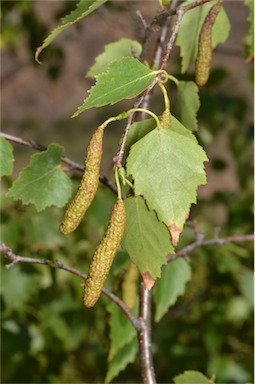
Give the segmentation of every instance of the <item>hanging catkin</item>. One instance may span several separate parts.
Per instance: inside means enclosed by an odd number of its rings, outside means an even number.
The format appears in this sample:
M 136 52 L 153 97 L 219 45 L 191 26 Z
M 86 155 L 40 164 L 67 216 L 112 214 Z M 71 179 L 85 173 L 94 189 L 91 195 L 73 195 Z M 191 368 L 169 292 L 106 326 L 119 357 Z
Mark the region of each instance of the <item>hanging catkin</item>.
M 222 0 L 218 0 L 216 4 L 212 6 L 205 19 L 202 26 L 199 37 L 198 52 L 196 62 L 195 72 L 196 82 L 199 87 L 205 85 L 209 77 L 212 57 L 212 29 L 216 19 L 220 11 L 222 3 Z
M 70 233 L 75 230 L 80 223 L 86 211 L 90 205 L 96 193 L 98 186 L 99 182 L 100 166 L 102 155 L 103 134 L 104 130 L 103 127 L 100 126 L 94 133 L 88 145 L 86 158 L 85 159 L 85 168 L 83 176 L 78 190 L 74 198 L 69 205 L 65 213 L 62 221 L 60 225 L 60 232 L 66 235 Z
M 113 208 L 105 235 L 101 242 L 96 249 L 95 253 L 90 263 L 87 281 L 86 281 L 83 294 L 83 302 L 86 307 L 91 307 L 95 305 L 100 296 L 103 286 L 108 274 L 115 255 L 120 245 L 123 235 L 125 227 L 126 216 L 124 203 L 122 199 L 118 198 Z

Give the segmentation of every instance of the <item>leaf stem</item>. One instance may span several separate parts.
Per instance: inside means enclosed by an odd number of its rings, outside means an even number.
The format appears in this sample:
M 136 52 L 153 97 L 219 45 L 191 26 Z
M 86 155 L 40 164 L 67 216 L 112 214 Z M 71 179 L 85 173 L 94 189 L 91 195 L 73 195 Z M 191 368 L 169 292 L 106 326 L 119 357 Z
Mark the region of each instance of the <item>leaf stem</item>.
M 158 85 L 160 87 L 163 94 L 164 99 L 165 107 L 166 110 L 170 111 L 170 101 L 168 97 L 167 91 L 165 87 L 162 83 L 159 82 Z
M 122 199 L 121 187 L 118 173 L 118 169 L 116 166 L 114 171 L 115 175 L 115 179 L 117 190 L 118 195 L 118 199 Z
M 126 178 L 125 180 L 126 182 L 133 191 L 134 189 L 134 185 Z
M 175 77 L 169 74 L 168 75 L 168 79 L 173 81 L 178 87 L 179 84 L 179 80 Z
M 143 112 L 150 115 L 155 119 L 157 126 L 158 127 L 160 126 L 160 122 L 158 117 L 151 111 L 147 109 L 141 108 L 133 108 L 129 110 L 130 113 L 135 112 Z
M 104 128 L 110 123 L 114 121 L 122 120 L 128 117 L 129 113 L 130 112 L 123 112 L 121 113 L 116 116 L 111 117 L 107 119 L 104 123 L 101 124 L 101 127 Z

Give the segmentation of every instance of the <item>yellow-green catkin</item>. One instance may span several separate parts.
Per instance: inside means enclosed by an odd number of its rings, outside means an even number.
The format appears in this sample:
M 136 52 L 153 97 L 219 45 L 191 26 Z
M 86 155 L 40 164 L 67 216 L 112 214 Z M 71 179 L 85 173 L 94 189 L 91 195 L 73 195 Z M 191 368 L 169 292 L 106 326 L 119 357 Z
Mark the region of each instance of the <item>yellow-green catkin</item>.
M 135 264 L 131 263 L 130 264 L 125 274 L 124 279 L 122 285 L 122 298 L 124 302 L 131 311 L 135 306 L 137 299 L 137 281 L 139 276 L 139 272 L 138 269 Z
M 89 267 L 88 277 L 84 287 L 83 298 L 83 302 L 86 307 L 93 307 L 99 298 L 105 281 L 107 277 L 115 255 L 120 245 L 124 233 L 126 218 L 125 207 L 122 199 L 118 198 L 113 208 L 105 235 L 101 242 L 97 247 Z
M 171 114 L 169 109 L 165 109 L 165 110 L 162 115 L 160 119 L 161 126 L 164 128 L 172 129 L 171 128 Z
M 209 77 L 212 57 L 212 29 L 216 19 L 220 11 L 222 4 L 222 0 L 218 0 L 216 4 L 212 6 L 205 19 L 202 26 L 199 37 L 198 52 L 196 61 L 195 72 L 195 76 L 197 85 L 201 86 L 205 85 Z
M 65 213 L 62 221 L 60 225 L 60 232 L 66 235 L 74 231 L 80 223 L 86 211 L 90 205 L 96 193 L 99 184 L 100 166 L 102 155 L 102 149 L 104 128 L 100 126 L 94 133 L 88 145 L 87 152 L 85 160 L 85 168 L 83 176 L 78 190 L 74 198 L 69 205 Z

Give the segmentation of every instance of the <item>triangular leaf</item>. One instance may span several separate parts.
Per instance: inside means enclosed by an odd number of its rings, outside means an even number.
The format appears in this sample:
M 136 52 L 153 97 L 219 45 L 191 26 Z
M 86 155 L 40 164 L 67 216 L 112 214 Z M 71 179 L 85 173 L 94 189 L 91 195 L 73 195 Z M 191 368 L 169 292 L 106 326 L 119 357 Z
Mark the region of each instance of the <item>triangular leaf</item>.
M 73 116 L 77 116 L 82 112 L 92 107 L 98 107 L 115 103 L 121 100 L 133 98 L 145 90 L 155 79 L 157 72 L 150 69 L 136 59 L 130 57 L 126 57 L 121 60 L 113 62 L 105 73 L 102 73 L 97 76 L 97 83 L 89 91 L 89 95 L 82 105 L 78 109 Z
M 200 372 L 198 371 L 185 371 L 185 372 L 177 376 L 173 379 L 175 384 L 212 384 L 214 383 L 213 380 L 212 380 L 208 378 Z
M 138 351 L 138 343 L 134 339 L 131 343 L 127 344 L 121 349 L 118 352 L 118 353 L 112 360 L 108 365 L 108 369 L 105 381 L 107 383 L 111 382 L 113 378 L 117 376 L 121 371 L 125 369 L 128 364 L 134 362 Z
M 176 119 L 172 117 L 171 129 L 157 128 L 152 131 L 132 146 L 127 161 L 127 174 L 132 175 L 134 180 L 135 194 L 143 196 L 148 204 L 149 209 L 156 211 L 159 219 L 167 225 L 171 233 L 174 244 L 178 244 L 178 237 L 188 216 L 191 203 L 196 203 L 196 193 L 198 186 L 206 183 L 206 177 L 203 162 L 207 160 L 207 156 L 203 150 L 198 144 L 194 135 L 179 123 Z
M 121 60 L 123 57 L 132 56 L 133 51 L 140 55 L 142 49 L 141 44 L 136 41 L 127 38 L 123 38 L 118 41 L 105 45 L 103 53 L 97 56 L 95 64 L 91 67 L 86 76 L 89 77 L 94 77 L 102 72 L 104 72 L 108 65 L 113 62 Z
M 62 170 L 60 164 L 61 156 L 63 149 L 59 145 L 51 144 L 46 151 L 32 156 L 29 165 L 21 171 L 18 177 L 14 182 L 8 193 L 8 195 L 14 198 L 15 200 L 20 199 L 25 204 L 33 203 L 38 211 L 40 211 L 48 206 L 55 205 L 58 207 L 64 206 L 69 198 L 70 198 L 72 186 L 70 180 Z
M 136 264 L 141 273 L 144 274 L 148 273 L 153 279 L 160 277 L 162 264 L 166 264 L 166 256 L 174 251 L 172 247 L 169 234 L 167 228 L 163 223 L 159 222 L 154 211 L 149 211 L 144 201 L 141 197 L 130 197 L 125 200 L 125 205 L 127 217 L 125 230 L 122 244 L 123 248 L 127 251 L 133 263 Z
M 197 120 L 197 113 L 200 106 L 198 87 L 194 82 L 190 81 L 178 81 L 177 97 L 175 101 L 176 111 L 175 115 L 180 121 L 183 125 L 192 131 L 196 131 L 198 127 Z
M 172 261 L 169 265 L 162 267 L 162 275 L 160 279 L 156 282 L 153 292 L 153 296 L 155 304 L 156 311 L 155 312 L 155 321 L 160 321 L 164 314 L 168 311 L 169 307 L 175 304 L 179 296 L 185 294 L 185 288 L 187 283 L 191 277 L 191 269 L 189 264 L 184 260 L 179 258 L 179 259 Z
M 41 46 L 37 48 L 35 56 L 36 61 L 41 62 L 37 59 L 42 50 L 48 46 L 58 35 L 68 27 L 70 26 L 79 20 L 87 16 L 107 1 L 108 0 L 80 0 L 76 6 L 76 9 L 74 10 L 63 18 L 62 21 L 61 25 L 54 29 L 47 38 L 46 38 Z
M 176 41 L 176 45 L 180 46 L 182 62 L 182 74 L 186 71 L 190 64 L 195 61 L 197 55 L 199 36 L 202 24 L 208 12 L 215 2 L 214 1 L 195 8 L 185 13 L 180 27 Z M 230 27 L 229 20 L 223 8 L 222 8 L 217 18 L 213 27 L 212 34 L 212 42 L 214 47 L 220 43 L 223 43 L 227 38 L 229 33 Z M 183 5 L 191 4 L 194 0 L 189 0 L 182 4 Z
M 136 337 L 136 333 L 135 329 L 129 320 L 115 303 L 112 302 L 107 305 L 107 309 L 110 314 L 110 346 L 108 358 L 110 362 L 119 351 L 121 349 L 127 344 L 131 343 Z
M 13 148 L 11 144 L 6 140 L 4 138 L 0 137 L 0 177 L 5 176 L 11 175 L 13 171 L 13 164 L 14 160 L 13 153 Z

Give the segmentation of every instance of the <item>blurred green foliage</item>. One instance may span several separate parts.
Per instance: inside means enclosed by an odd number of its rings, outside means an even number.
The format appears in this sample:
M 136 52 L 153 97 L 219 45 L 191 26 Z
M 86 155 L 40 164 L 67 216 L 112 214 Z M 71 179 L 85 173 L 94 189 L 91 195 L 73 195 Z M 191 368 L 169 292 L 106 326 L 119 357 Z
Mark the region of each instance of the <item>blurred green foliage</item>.
M 82 292 L 81 279 L 67 272 L 39 265 L 20 264 L 8 270 L 3 267 L 7 262 L 2 256 L 1 273 L 1 303 L 2 315 L 1 328 L 2 366 L 1 381 L 7 383 L 99 383 L 104 381 L 107 369 L 107 354 L 109 345 L 108 298 L 102 297 L 94 309 L 83 308 L 81 298 Z M 158 382 L 167 382 L 185 369 L 198 370 L 208 375 L 215 375 L 218 383 L 244 383 L 253 380 L 253 243 L 240 243 L 216 247 L 200 248 L 191 254 L 192 277 L 185 294 L 158 324 L 152 323 L 153 352 Z M 206 151 L 223 131 L 226 138 L 226 149 L 231 155 L 234 165 L 237 188 L 231 191 L 222 189 L 200 199 L 197 206 L 192 207 L 192 219 L 196 220 L 199 228 L 208 237 L 214 236 L 214 227 L 221 226 L 220 237 L 253 232 L 253 191 L 252 168 L 253 141 L 248 101 L 244 97 L 224 93 L 219 90 L 229 74 L 227 68 L 213 71 L 209 83 L 201 92 L 201 107 L 199 113 L 200 128 L 198 138 Z M 65 238 L 59 234 L 58 227 L 64 211 L 56 208 L 49 208 L 38 214 L 32 206 L 22 206 L 4 195 L 11 181 L 6 176 L 2 183 L 2 215 L 1 240 L 19 255 L 53 260 L 57 259 L 83 272 L 87 272 L 89 261 L 97 244 L 103 235 L 115 196 L 104 187 L 100 188 L 94 201 L 80 227 L 71 235 Z M 32 53 L 45 37 L 47 27 L 37 20 L 32 1 L 2 1 L 2 46 L 15 50 L 23 36 L 33 37 L 29 44 Z M 113 382 L 140 382 L 138 360 L 116 378 Z M 125 262 L 116 260 L 111 278 L 107 281 L 108 287 L 117 293 L 119 289 L 118 276 L 114 275 L 115 270 L 123 274 Z M 231 165 L 218 156 L 210 165 L 219 176 Z M 186 228 L 181 238 L 179 248 L 195 240 L 192 228 Z M 71 4 L 63 1 L 63 15 Z M 56 68 L 61 70 L 58 59 L 55 60 Z M 79 184 L 73 178 L 74 188 Z

